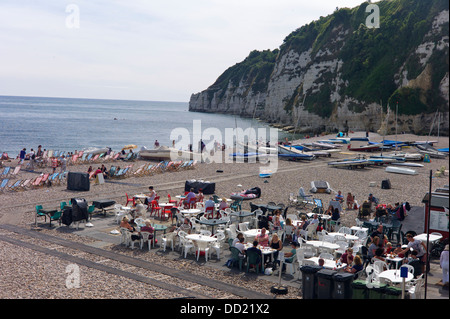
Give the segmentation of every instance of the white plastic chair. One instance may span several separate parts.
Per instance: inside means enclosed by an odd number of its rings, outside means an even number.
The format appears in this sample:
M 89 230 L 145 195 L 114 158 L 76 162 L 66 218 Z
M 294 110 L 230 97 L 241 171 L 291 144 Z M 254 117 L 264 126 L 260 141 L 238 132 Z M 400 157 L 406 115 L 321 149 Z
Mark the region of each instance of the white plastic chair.
M 372 265 L 373 269 L 374 267 L 375 272 L 379 274 L 380 273 L 388 269 L 390 269 L 389 268 L 386 262 L 380 260 L 376 260 Z
M 334 260 L 334 256 L 332 254 L 328 253 L 321 253 L 319 256 L 319 258 L 330 260 Z
M 223 233 L 219 232 L 218 232 L 212 237 L 216 238 L 216 241 L 211 243 L 210 248 L 212 248 L 211 251 L 211 255 L 212 253 L 212 249 L 214 249 L 216 253 L 218 261 L 220 258 L 220 256 L 221 250 L 223 246 L 225 238 L 225 236 Z
M 280 251 L 278 255 L 278 261 L 280 261 L 280 270 L 278 271 L 282 271 L 282 264 L 286 265 L 286 271 L 289 272 L 290 275 L 293 275 L 295 272 L 295 265 L 296 259 L 293 260 L 292 263 L 286 263 L 285 260 L 284 252 L 282 251 Z
M 200 235 L 206 236 L 210 236 L 212 235 L 211 231 L 203 229 L 201 230 L 200 231 Z
M 175 233 L 173 232 L 169 232 L 171 233 L 163 234 L 161 237 L 162 242 L 163 246 L 163 250 L 165 253 L 167 245 L 169 242 L 171 245 L 172 251 L 174 251 L 174 241 Z
M 414 274 L 414 267 L 412 265 L 406 264 L 404 264 L 400 267 L 404 267 L 408 268 L 408 272 L 410 272 L 413 276 Z
M 248 227 L 248 223 L 244 223 L 246 222 L 242 223 L 239 223 L 239 231 L 241 231 L 241 232 L 249 230 Z
M 128 247 L 130 245 L 131 239 L 131 234 L 128 229 L 121 227 L 120 230 L 121 235 L 120 244 L 124 244 L 123 243 Z
M 149 232 L 141 232 L 141 236 L 142 236 L 140 240 L 140 248 L 142 249 L 145 242 L 146 244 L 147 242 L 149 251 L 151 250 L 151 246 L 152 238 L 149 236 L 153 234 Z M 133 243 L 134 245 L 134 242 Z
M 205 256 L 205 260 L 208 261 L 208 256 L 210 248 L 210 246 L 209 242 L 203 241 L 197 241 L 197 261 L 199 260 L 200 252 L 202 252 L 203 251 Z
M 348 247 L 348 243 L 345 241 L 336 241 L 336 244 L 339 245 L 339 248 L 335 250 L 335 254 L 341 254 L 341 255 L 345 253 L 345 252 Z
M 349 234 L 350 236 L 352 232 L 350 228 L 345 226 L 342 226 L 338 231 L 338 233 Z

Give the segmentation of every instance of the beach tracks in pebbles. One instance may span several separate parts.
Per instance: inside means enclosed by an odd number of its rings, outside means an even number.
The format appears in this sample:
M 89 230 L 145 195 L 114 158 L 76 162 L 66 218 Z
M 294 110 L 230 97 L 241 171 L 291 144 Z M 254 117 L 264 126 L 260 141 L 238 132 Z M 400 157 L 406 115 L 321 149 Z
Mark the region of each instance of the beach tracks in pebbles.
M 253 299 L 264 299 L 273 298 L 273 296 L 260 293 L 237 286 L 226 283 L 209 278 L 203 278 L 191 273 L 156 264 L 133 257 L 126 256 L 87 245 L 60 238 L 21 227 L 13 225 L 6 224 L 0 226 L 1 230 L 18 234 L 21 240 L 8 235 L 0 233 L 0 240 L 18 246 L 52 256 L 83 266 L 95 269 L 119 276 L 151 285 L 172 292 L 177 295 L 182 295 L 182 298 L 213 299 L 217 296 L 233 298 L 239 297 Z M 97 262 L 84 258 L 78 256 L 84 253 L 93 255 L 129 266 L 126 270 L 104 265 L 104 262 Z M 176 283 L 169 283 L 166 277 L 171 277 L 176 279 Z M 142 270 L 146 271 L 150 271 L 153 275 L 145 275 L 141 274 Z M 208 294 L 208 290 L 213 290 L 214 294 Z M 140 270 L 138 271 L 131 271 L 132 267 Z M 209 289 L 198 289 L 198 287 L 211 288 Z M 37 239 L 40 244 L 35 244 Z

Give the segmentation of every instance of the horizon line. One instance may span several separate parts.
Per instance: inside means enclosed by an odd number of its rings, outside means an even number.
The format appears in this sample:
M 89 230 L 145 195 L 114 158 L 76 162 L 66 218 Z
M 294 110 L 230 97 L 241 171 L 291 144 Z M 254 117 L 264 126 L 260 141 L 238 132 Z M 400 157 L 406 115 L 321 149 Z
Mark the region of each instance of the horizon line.
M 189 103 L 189 101 L 180 101 L 158 100 L 153 100 L 131 99 L 120 99 L 102 98 L 98 98 L 76 97 L 67 97 L 49 96 L 45 96 L 23 95 L 8 95 L 0 94 L 0 97 L 15 97 L 36 98 L 43 98 L 64 99 L 71 99 L 92 100 L 99 100 L 120 101 L 126 101 L 147 102 L 160 102 L 181 103 Z

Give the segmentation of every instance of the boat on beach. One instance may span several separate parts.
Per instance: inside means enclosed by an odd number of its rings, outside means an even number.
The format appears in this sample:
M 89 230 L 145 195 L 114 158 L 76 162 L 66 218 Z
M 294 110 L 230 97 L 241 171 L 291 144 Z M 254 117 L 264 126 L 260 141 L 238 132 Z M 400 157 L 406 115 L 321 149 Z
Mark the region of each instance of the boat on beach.
M 139 156 L 143 159 L 150 160 L 159 160 L 157 161 L 166 160 L 189 160 L 194 158 L 194 153 L 189 151 L 185 151 L 172 148 L 165 146 L 160 146 L 153 149 L 148 149 L 143 146 L 139 152 Z
M 289 147 L 281 145 L 278 145 L 278 156 L 285 159 L 298 160 L 296 159 L 303 160 L 312 160 L 316 158 L 316 156 L 312 154 L 307 154 L 299 150 L 294 147 Z
M 417 173 L 415 170 L 403 167 L 393 166 L 389 166 L 384 170 L 387 172 L 399 174 L 412 175 L 416 175 Z
M 84 154 L 90 154 L 94 155 L 101 154 L 105 153 L 109 151 L 109 149 L 108 147 L 102 148 L 98 148 L 92 147 L 94 148 L 88 148 L 84 150 L 83 151 Z
M 351 137 L 350 140 L 348 148 L 349 151 L 353 151 L 372 152 L 377 151 L 381 149 L 382 144 L 371 144 L 369 143 L 369 139 L 366 137 Z

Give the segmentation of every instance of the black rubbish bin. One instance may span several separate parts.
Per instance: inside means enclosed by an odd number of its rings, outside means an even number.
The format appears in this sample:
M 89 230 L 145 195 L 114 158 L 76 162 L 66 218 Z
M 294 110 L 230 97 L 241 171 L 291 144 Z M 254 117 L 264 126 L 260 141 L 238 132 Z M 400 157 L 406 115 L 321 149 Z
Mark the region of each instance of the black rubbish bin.
M 389 286 L 385 288 L 384 299 L 401 299 L 401 296 L 402 292 L 401 288 L 390 286 Z
M 387 285 L 382 283 L 378 284 L 374 284 L 372 285 L 373 287 L 368 288 L 368 299 L 384 299 L 383 296 L 385 294 L 386 288 Z
M 354 274 L 350 273 L 337 273 L 333 276 L 334 286 L 334 287 L 332 295 L 333 299 L 351 299 L 352 297 L 352 289 L 351 285 L 354 279 Z
M 320 266 L 310 265 L 305 265 L 300 268 L 300 269 L 302 273 L 302 293 L 303 299 L 316 299 L 316 293 L 317 279 L 315 275 L 316 273 L 322 269 Z
M 68 206 L 66 206 L 63 208 L 61 220 L 64 225 L 69 226 L 72 222 L 72 207 Z
M 316 273 L 317 281 L 317 298 L 320 299 L 332 299 L 333 283 L 333 277 L 337 272 L 336 270 L 326 269 L 322 269 Z
M 355 280 L 351 283 L 352 293 L 352 299 L 368 299 L 368 290 L 366 284 L 366 280 L 361 280 L 357 279 L 359 280 Z
M 89 173 L 76 172 L 69 172 L 67 178 L 67 188 L 68 190 L 79 191 L 89 191 L 90 189 Z

